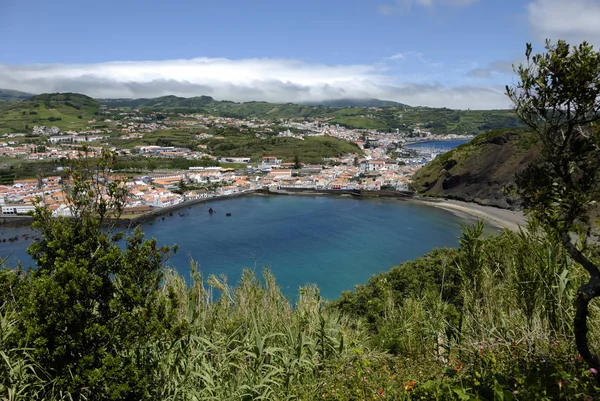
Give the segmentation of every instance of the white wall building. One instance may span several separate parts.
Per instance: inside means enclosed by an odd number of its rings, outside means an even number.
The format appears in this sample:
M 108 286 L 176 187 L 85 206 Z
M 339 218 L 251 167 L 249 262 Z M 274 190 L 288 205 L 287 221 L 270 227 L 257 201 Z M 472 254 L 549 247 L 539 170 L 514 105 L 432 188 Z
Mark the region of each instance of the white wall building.
M 7 215 L 13 215 L 26 214 L 31 211 L 35 210 L 35 206 L 31 205 L 23 204 L 8 204 L 10 205 L 6 205 L 2 206 L 2 214 Z

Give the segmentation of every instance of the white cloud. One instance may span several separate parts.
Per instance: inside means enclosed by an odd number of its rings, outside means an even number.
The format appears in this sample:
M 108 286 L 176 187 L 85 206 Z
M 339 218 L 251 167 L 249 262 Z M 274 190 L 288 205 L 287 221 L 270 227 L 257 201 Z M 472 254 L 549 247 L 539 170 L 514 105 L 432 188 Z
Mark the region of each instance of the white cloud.
M 586 40 L 596 46 L 600 46 L 600 0 L 536 0 L 528 4 L 527 9 L 529 22 L 532 30 L 536 38 L 540 40 L 550 39 L 554 42 L 559 39 L 565 39 L 574 45 L 584 40 Z
M 406 58 L 407 54 L 405 53 L 398 53 L 386 58 L 386 60 L 402 60 Z
M 70 91 L 82 93 L 98 98 L 118 98 L 156 97 L 166 95 L 191 96 L 208 95 L 220 100 L 246 101 L 259 100 L 275 102 L 298 102 L 326 100 L 340 98 L 359 98 L 372 97 L 423 106 L 461 108 L 509 108 L 509 101 L 502 93 L 502 89 L 488 86 L 448 86 L 411 81 L 412 77 L 392 76 L 386 64 L 368 65 L 334 65 L 312 64 L 296 60 L 276 59 L 246 59 L 236 60 L 217 58 L 196 58 L 188 60 L 110 62 L 91 64 L 64 64 L 0 65 L 0 88 L 15 89 L 33 93 Z
M 513 67 L 525 62 L 526 61 L 523 56 L 522 58 L 516 58 L 510 61 L 504 60 L 497 60 L 490 63 L 484 67 L 479 67 L 472 69 L 466 73 L 466 76 L 479 79 L 491 79 L 495 76 L 499 74 L 506 75 L 514 75 Z
M 400 60 L 405 60 L 409 58 L 415 58 L 419 60 L 419 61 L 423 61 L 424 57 L 423 53 L 416 52 L 412 51 L 406 51 L 408 52 L 403 52 L 395 54 L 389 57 L 385 58 L 385 60 L 391 60 L 395 61 Z

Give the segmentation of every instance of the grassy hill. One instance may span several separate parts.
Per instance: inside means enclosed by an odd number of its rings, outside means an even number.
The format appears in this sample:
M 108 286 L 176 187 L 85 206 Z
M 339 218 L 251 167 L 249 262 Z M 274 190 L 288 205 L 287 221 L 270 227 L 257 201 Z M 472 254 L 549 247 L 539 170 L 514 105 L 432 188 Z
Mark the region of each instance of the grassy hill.
M 332 118 L 331 123 L 355 129 L 372 129 L 388 131 L 412 132 L 415 127 L 437 134 L 478 134 L 492 129 L 511 128 L 524 128 L 525 126 L 511 110 L 458 110 L 417 107 L 412 107 L 399 103 L 374 99 L 342 99 L 338 101 L 328 101 L 317 104 L 280 104 L 256 101 L 239 103 L 228 101 L 217 101 L 207 96 L 185 98 L 174 96 L 166 96 L 152 99 L 100 99 L 99 101 L 107 106 L 162 111 L 194 112 L 242 119 L 252 117 L 275 120 L 313 117 Z
M 176 111 L 180 110 L 184 111 L 195 110 L 202 112 L 204 106 L 210 103 L 215 102 L 214 99 L 208 96 L 204 96 L 188 98 L 184 98 L 170 95 L 156 98 L 124 99 L 98 99 L 99 102 L 110 107 L 125 107 L 133 109 L 145 109 L 169 111 Z
M 411 107 L 407 105 L 397 102 L 392 101 L 382 100 L 371 98 L 360 98 L 358 99 L 349 98 L 345 99 L 339 99 L 329 100 L 314 102 L 303 102 L 307 105 L 317 106 L 340 107 L 359 107 L 363 108 L 374 107 L 400 107 L 398 108 Z
M 19 91 L 6 89 L 0 89 L 0 102 L 12 102 L 24 100 L 34 96 L 31 94 Z
M 503 187 L 514 182 L 515 174 L 523 170 L 540 153 L 534 135 L 528 132 L 516 130 L 500 130 L 480 135 L 471 142 L 458 147 L 438 157 L 418 171 L 414 178 L 414 186 L 419 194 L 429 196 L 450 198 L 474 202 L 486 205 L 492 205 L 504 208 L 513 208 L 519 206 L 518 201 L 504 193 Z
M 330 137 L 308 137 L 303 140 L 292 138 L 272 138 L 264 140 L 246 136 L 246 137 L 227 138 L 223 140 L 215 139 L 208 140 L 208 148 L 212 154 L 217 156 L 242 157 L 250 156 L 254 160 L 259 160 L 261 156 L 270 155 L 281 157 L 285 161 L 291 162 L 297 155 L 302 163 L 322 163 L 323 158 L 342 156 L 343 154 L 354 153 L 363 154 L 358 146 L 346 141 Z
M 29 132 L 34 125 L 54 125 L 65 130 L 85 129 L 87 120 L 98 114 L 102 105 L 119 108 L 169 112 L 195 113 L 243 119 L 257 118 L 275 121 L 311 118 L 329 118 L 329 123 L 356 129 L 370 129 L 391 132 L 395 131 L 407 133 L 411 133 L 416 129 L 442 135 L 447 134 L 472 135 L 495 129 L 514 128 L 526 128 L 512 110 L 455 110 L 444 108 L 411 107 L 398 103 L 373 99 L 345 100 L 326 102 L 321 105 L 296 104 L 290 103 L 280 104 L 257 101 L 238 103 L 227 101 L 217 101 L 208 96 L 186 98 L 174 96 L 165 96 L 156 98 L 124 99 L 103 99 L 95 100 L 84 95 L 71 93 L 37 95 L 23 101 L 7 102 L 0 101 L 0 133 L 11 132 Z M 11 98 L 26 95 L 13 94 Z
M 15 132 L 30 132 L 33 127 L 37 125 L 56 126 L 64 130 L 80 130 L 86 128 L 88 120 L 99 114 L 99 110 L 102 106 L 99 102 L 87 96 L 73 93 L 41 94 L 20 102 L 0 103 L 0 133 Z

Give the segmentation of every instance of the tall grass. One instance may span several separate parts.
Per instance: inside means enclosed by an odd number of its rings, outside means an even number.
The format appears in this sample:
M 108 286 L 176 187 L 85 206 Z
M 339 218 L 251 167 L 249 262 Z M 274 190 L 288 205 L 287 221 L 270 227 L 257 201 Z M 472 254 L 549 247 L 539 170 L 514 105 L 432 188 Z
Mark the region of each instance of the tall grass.
M 225 277 L 202 278 L 193 264 L 191 284 L 173 271 L 167 272 L 158 299 L 170 308 L 176 329 L 168 336 L 144 346 L 140 360 L 156 361 L 152 399 L 175 400 L 424 399 L 530 399 L 581 398 L 596 391 L 592 375 L 578 359 L 573 342 L 572 326 L 576 289 L 585 277 L 581 269 L 568 258 L 558 240 L 547 236 L 534 223 L 522 232 L 506 232 L 490 238 L 483 237 L 483 225 L 464 228 L 458 251 L 436 252 L 421 263 L 437 265 L 430 283 L 404 283 L 411 278 L 401 271 L 420 264 L 406 264 L 389 273 L 375 277 L 366 285 L 375 288 L 371 293 L 361 289 L 344 299 L 344 307 L 322 300 L 317 287 L 302 287 L 294 304 L 282 294 L 272 274 L 265 270 L 260 278 L 247 269 L 238 284 L 230 285 Z M 38 399 L 41 393 L 48 399 L 68 399 L 69 395 L 53 391 L 53 379 L 44 373 L 29 354 L 27 339 L 23 338 L 19 347 L 8 349 L 3 344 L 14 344 L 20 319 L 7 300 L 0 310 L 0 400 Z M 595 303 L 591 307 L 590 344 L 600 344 L 599 307 Z M 367 308 L 358 301 L 360 294 L 368 294 Z M 91 399 L 101 399 L 98 395 L 88 394 Z
M 356 305 L 355 317 L 366 316 L 372 322 L 371 331 L 376 345 L 395 354 L 395 372 L 410 384 L 410 391 L 394 393 L 398 397 L 406 396 L 447 399 L 531 399 L 580 398 L 597 392 L 592 374 L 579 359 L 573 336 L 574 301 L 577 289 L 585 277 L 585 272 L 568 257 L 558 238 L 549 237 L 534 223 L 530 223 L 526 231 L 514 232 L 509 231 L 487 238 L 483 234 L 483 223 L 463 228 L 458 255 L 451 264 L 434 270 L 442 278 L 440 286 L 431 288 L 419 295 L 392 296 L 390 288 L 403 288 L 397 281 L 408 276 L 395 271 L 376 277 L 351 296 L 347 294 L 336 306 L 343 310 L 352 312 L 352 304 Z M 364 295 L 379 298 L 384 307 L 376 319 L 361 310 Z M 456 300 L 444 301 L 441 296 L 444 285 L 458 284 L 461 294 Z M 590 344 L 600 344 L 600 322 L 592 317 L 589 321 Z M 418 372 L 412 371 L 401 361 L 407 357 L 419 367 Z M 453 271 L 457 273 L 455 283 L 444 283 L 443 277 Z M 446 262 L 440 257 L 422 260 L 442 265 Z M 591 314 L 597 318 L 600 309 L 596 303 L 591 308 Z M 406 263 L 406 268 L 415 268 L 420 263 Z M 352 378 L 339 378 L 345 386 Z M 375 374 L 371 378 L 376 382 L 381 379 Z
M 191 286 L 187 287 L 180 276 L 173 273 L 168 276 L 166 288 L 176 289 L 180 315 L 187 323 L 187 334 L 169 344 L 160 345 L 162 357 L 159 379 L 162 384 L 160 398 L 170 400 L 189 400 L 212 399 L 216 400 L 255 399 L 297 399 L 311 387 L 325 362 L 342 359 L 349 354 L 348 346 L 360 346 L 367 343 L 365 333 L 350 327 L 348 320 L 335 311 L 325 311 L 317 288 L 312 286 L 302 288 L 295 306 L 283 296 L 272 275 L 265 270 L 261 281 L 250 271 L 245 271 L 239 284 L 232 288 L 224 278 L 210 276 L 207 288 L 197 275 Z M 217 298 L 212 295 L 215 289 L 222 295 Z

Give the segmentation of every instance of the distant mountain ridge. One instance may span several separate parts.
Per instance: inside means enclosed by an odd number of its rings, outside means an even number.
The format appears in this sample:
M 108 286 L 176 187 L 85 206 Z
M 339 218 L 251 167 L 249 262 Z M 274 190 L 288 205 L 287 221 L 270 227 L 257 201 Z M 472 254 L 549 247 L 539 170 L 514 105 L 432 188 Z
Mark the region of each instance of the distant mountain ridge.
M 171 95 L 154 98 L 148 98 L 126 99 L 122 98 L 114 99 L 97 99 L 98 101 L 107 106 L 112 107 L 128 107 L 134 109 L 144 109 L 144 108 L 169 110 L 170 109 L 183 109 L 202 108 L 208 104 L 215 102 L 214 98 L 207 96 L 203 96 L 187 98 Z
M 4 89 L 0 89 L 0 102 L 13 102 L 18 101 L 25 100 L 33 96 L 32 94 L 24 92 L 14 90 Z
M 94 99 L 84 95 L 71 93 L 40 94 L 25 100 L 10 102 L 0 102 L 0 132 L 23 132 L 31 129 L 31 124 L 44 125 L 58 118 L 67 117 L 68 124 L 55 124 L 64 129 L 78 129 L 87 127 L 82 121 L 73 121 L 71 117 L 84 120 L 98 114 L 98 110 L 104 105 L 113 108 L 125 108 L 158 112 L 193 113 L 242 119 L 250 119 L 255 118 L 275 121 L 310 118 L 325 118 L 329 124 L 355 129 L 365 129 L 403 133 L 410 135 L 421 132 L 429 132 L 440 135 L 452 134 L 463 135 L 473 135 L 495 129 L 510 128 L 518 129 L 525 126 L 512 110 L 455 110 L 444 108 L 413 107 L 399 103 L 374 99 L 355 99 L 328 101 L 321 105 L 296 104 L 292 103 L 281 104 L 258 101 L 238 103 L 230 101 L 219 101 L 209 96 L 202 96 L 187 98 L 172 95 L 155 98 L 125 99 Z M 45 110 L 35 110 L 40 104 L 44 104 Z M 55 109 L 58 104 L 61 110 Z
M 186 98 L 171 95 L 154 98 L 138 98 L 134 99 L 120 98 L 114 99 L 106 98 L 97 100 L 106 105 L 112 107 L 153 108 L 184 108 L 203 107 L 211 103 L 221 103 L 246 104 L 259 103 L 275 105 L 278 103 L 272 103 L 260 101 L 237 102 L 225 101 L 218 101 L 209 96 L 202 96 Z M 320 101 L 299 102 L 297 105 L 304 106 L 319 106 L 339 108 L 352 107 L 366 108 L 369 107 L 391 107 L 406 108 L 411 106 L 398 102 L 368 98 L 348 98 L 344 99 L 336 99 Z M 294 103 L 279 104 L 282 105 L 289 105 Z
M 374 107 L 383 108 L 388 107 L 407 108 L 412 106 L 401 103 L 393 101 L 374 99 L 376 98 L 344 98 L 342 99 L 334 99 L 330 100 L 318 101 L 302 102 L 302 104 L 313 106 L 342 107 Z

